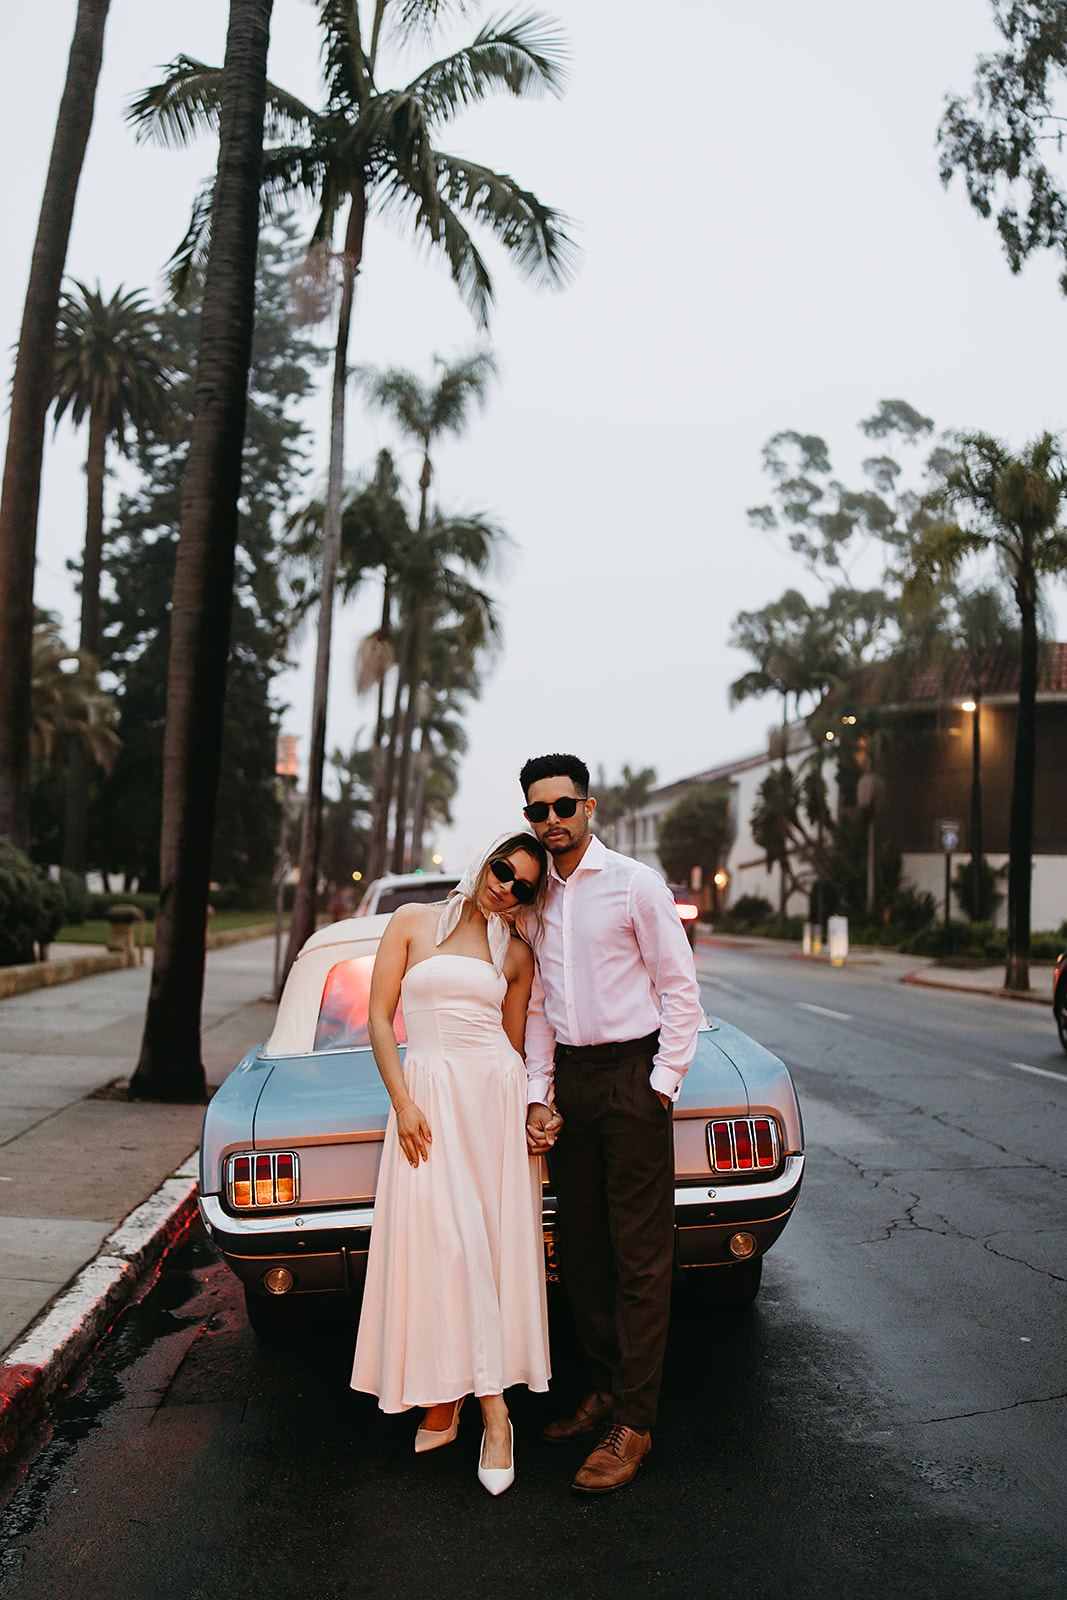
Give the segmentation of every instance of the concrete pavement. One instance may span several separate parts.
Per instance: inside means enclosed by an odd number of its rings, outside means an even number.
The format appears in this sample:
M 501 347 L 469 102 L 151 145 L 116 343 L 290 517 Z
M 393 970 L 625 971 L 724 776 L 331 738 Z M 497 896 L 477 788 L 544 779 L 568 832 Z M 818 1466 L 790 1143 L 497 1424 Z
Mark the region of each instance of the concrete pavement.
M 21 1429 L 77 1360 L 135 1279 L 191 1217 L 195 1208 L 195 1164 L 203 1107 L 131 1103 L 116 1093 L 133 1071 L 140 1043 L 151 968 L 148 964 L 0 1000 L 0 1454 L 11 1447 Z M 274 941 L 261 939 L 209 952 L 204 1004 L 204 1057 L 209 1085 L 216 1086 L 253 1043 L 268 1036 L 275 1011 L 270 996 Z

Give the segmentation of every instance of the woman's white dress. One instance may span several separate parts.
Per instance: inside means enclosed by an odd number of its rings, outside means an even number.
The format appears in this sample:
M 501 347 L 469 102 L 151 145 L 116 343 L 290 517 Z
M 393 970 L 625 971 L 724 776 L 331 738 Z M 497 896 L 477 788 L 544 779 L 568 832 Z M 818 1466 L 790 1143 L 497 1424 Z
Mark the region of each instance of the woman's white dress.
M 429 1159 L 413 1169 L 401 1151 L 391 1110 L 380 1169 L 366 1280 L 351 1383 L 353 1388 L 375 1394 L 386 1413 L 451 1401 L 467 1394 L 492 1395 L 518 1383 L 545 1392 L 550 1376 L 541 1215 L 541 1161 L 528 1155 L 525 1135 L 526 1071 L 503 1030 L 501 1012 L 507 981 L 488 961 L 442 952 L 414 965 L 404 977 L 401 994 L 408 1045 L 403 1068 L 408 1089 L 429 1123 L 432 1137 Z

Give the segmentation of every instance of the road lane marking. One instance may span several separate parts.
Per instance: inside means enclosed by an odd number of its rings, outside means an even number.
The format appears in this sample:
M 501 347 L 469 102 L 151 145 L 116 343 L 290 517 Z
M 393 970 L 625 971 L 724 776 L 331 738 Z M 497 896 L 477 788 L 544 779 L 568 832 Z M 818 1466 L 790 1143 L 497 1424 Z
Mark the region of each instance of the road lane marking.
M 845 1021 L 853 1021 L 853 1016 L 845 1013 L 813 1003 L 801 1002 L 794 1003 L 800 1008 L 811 1012 Z
M 1047 1077 L 1058 1081 L 1067 1083 L 1067 1074 L 1062 1073 L 1017 1062 L 1013 1062 L 1009 1064 L 1018 1070 Z

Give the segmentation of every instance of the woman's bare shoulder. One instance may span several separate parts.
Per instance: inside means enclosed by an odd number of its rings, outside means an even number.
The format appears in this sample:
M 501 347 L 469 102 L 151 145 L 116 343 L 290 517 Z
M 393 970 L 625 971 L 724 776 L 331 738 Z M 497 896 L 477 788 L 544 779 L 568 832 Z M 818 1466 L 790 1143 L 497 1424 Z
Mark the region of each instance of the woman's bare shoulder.
M 533 953 L 527 941 L 514 933 L 510 941 L 506 961 L 510 974 L 516 977 L 523 976 L 532 971 L 533 965 Z

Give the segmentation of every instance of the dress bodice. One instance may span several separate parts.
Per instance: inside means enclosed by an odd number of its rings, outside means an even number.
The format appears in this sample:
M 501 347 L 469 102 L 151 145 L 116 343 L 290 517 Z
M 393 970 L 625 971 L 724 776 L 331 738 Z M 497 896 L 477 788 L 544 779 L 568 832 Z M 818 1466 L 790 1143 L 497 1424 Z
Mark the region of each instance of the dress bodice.
M 507 987 L 506 979 L 490 963 L 479 958 L 439 952 L 412 967 L 403 978 L 401 996 L 409 1053 L 449 1053 L 457 1049 L 499 1048 L 502 1040 L 510 1051 L 502 1025 L 502 1005 Z

